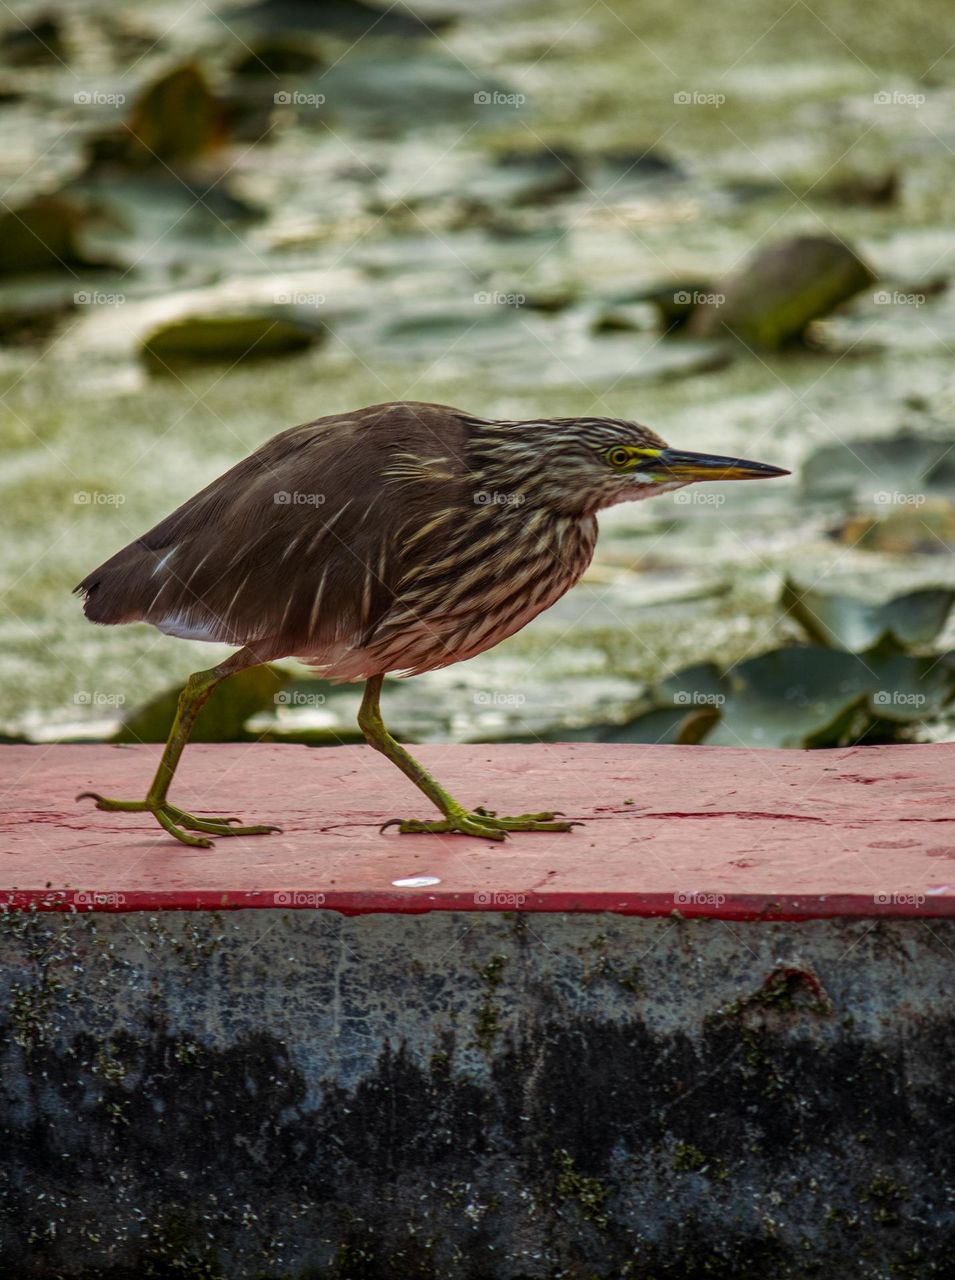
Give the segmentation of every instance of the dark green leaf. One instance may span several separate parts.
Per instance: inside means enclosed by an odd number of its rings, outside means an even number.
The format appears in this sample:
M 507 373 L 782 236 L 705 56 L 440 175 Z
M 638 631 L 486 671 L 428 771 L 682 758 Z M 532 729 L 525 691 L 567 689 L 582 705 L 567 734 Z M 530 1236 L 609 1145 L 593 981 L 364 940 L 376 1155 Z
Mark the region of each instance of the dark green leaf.
M 868 649 L 892 638 L 904 649 L 927 645 L 942 631 L 955 599 L 955 590 L 944 588 L 926 588 L 893 598 L 881 604 L 870 604 L 854 597 L 824 593 L 811 589 L 803 589 L 790 579 L 784 583 L 781 602 L 786 611 L 797 620 L 812 640 L 826 646 L 853 651 Z

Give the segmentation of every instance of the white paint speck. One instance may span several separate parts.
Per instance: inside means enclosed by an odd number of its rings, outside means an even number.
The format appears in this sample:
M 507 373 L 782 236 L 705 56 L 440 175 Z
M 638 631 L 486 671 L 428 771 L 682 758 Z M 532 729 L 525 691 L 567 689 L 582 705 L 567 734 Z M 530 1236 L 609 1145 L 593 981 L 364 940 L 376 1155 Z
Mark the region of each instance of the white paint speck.
M 395 880 L 391 883 L 396 887 L 405 887 L 412 888 L 433 886 L 440 883 L 440 878 L 433 876 L 416 876 Z

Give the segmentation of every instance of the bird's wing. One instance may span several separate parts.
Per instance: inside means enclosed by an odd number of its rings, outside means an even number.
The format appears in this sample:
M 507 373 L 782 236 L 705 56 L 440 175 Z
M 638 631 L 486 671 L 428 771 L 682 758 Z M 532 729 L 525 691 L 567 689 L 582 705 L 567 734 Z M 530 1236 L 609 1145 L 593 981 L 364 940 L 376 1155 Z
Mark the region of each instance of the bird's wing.
M 276 641 L 282 653 L 315 654 L 335 644 L 360 645 L 393 605 L 395 588 L 406 572 L 409 546 L 416 532 L 459 503 L 467 478 L 468 417 L 444 406 L 399 402 L 317 420 L 278 434 L 90 574 L 79 586 L 89 619 L 104 623 L 146 621 L 173 635 L 236 644 Z

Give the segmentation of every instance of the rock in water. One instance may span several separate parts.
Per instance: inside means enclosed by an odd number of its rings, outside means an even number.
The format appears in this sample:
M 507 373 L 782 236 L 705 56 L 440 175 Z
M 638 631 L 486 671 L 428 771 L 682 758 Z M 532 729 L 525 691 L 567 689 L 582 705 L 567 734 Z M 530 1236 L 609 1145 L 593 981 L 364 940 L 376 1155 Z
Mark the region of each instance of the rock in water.
M 88 142 L 89 168 L 94 169 L 104 166 L 132 169 L 169 169 L 197 159 L 223 142 L 226 138 L 227 124 L 224 108 L 213 93 L 203 72 L 190 62 L 174 68 L 146 87 L 133 102 L 127 121 L 123 126 L 92 137 Z
M 811 321 L 825 315 L 874 281 L 876 276 L 852 250 L 835 238 L 806 236 L 789 239 L 756 253 L 742 268 L 719 285 L 714 296 L 692 316 L 688 329 L 699 336 L 712 337 L 724 335 L 728 330 L 747 343 L 766 348 L 778 348 L 801 337 Z
M 100 266 L 105 265 L 87 254 L 82 247 L 82 232 L 92 217 L 92 212 L 85 203 L 58 193 L 37 196 L 15 209 L 7 207 L 0 215 L 0 276 L 39 271 L 70 271 L 77 266 Z
M 303 321 L 292 314 L 284 315 L 276 309 L 267 313 L 231 315 L 196 315 L 184 317 L 162 325 L 147 336 L 141 344 L 141 352 L 149 368 L 155 372 L 167 371 L 182 365 L 210 362 L 234 363 L 302 350 L 322 340 L 327 332 L 322 324 Z

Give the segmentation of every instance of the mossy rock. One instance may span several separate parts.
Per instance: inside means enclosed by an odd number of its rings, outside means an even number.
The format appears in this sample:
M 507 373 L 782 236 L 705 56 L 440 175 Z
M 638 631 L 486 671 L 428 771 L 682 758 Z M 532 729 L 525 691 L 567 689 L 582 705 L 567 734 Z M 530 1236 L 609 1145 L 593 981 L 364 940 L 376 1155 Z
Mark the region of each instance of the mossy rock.
M 143 340 L 140 352 L 153 372 L 163 372 L 183 364 L 214 362 L 234 363 L 304 350 L 325 337 L 324 327 L 289 316 L 264 312 L 244 315 L 218 315 L 186 317 L 159 327 Z
M 213 93 L 202 71 L 192 63 L 186 63 L 171 70 L 148 86 L 134 101 L 125 125 L 92 139 L 89 150 L 90 168 L 95 169 L 103 165 L 137 169 L 173 167 L 200 157 L 224 141 L 228 132 L 224 107 Z
M 872 271 L 846 244 L 832 237 L 795 237 L 758 251 L 741 269 L 720 284 L 713 298 L 697 310 L 689 322 L 690 331 L 700 336 L 718 337 L 730 332 L 748 344 L 776 350 L 801 338 L 812 321 L 824 316 L 876 280 Z
M 92 215 L 86 204 L 60 194 L 39 195 L 16 209 L 0 211 L 0 276 L 41 271 L 70 271 L 75 267 L 105 265 L 87 256 L 81 246 L 81 232 Z

